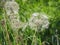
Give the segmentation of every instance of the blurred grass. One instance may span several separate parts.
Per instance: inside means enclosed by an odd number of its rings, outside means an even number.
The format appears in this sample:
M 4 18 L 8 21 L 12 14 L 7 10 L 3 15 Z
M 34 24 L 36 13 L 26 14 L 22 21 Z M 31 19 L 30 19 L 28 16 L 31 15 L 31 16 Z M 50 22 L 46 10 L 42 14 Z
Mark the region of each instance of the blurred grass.
M 51 43 L 52 43 L 52 36 L 54 36 L 57 33 L 55 32 L 56 31 L 56 28 L 58 30 L 58 37 L 60 38 L 59 34 L 60 35 L 60 0 L 26 0 L 25 2 L 24 0 L 16 0 L 16 2 L 18 3 L 20 8 L 19 10 L 20 19 L 22 22 L 27 22 L 30 18 L 33 13 L 38 12 L 40 13 L 40 12 L 43 12 L 46 13 L 48 16 L 49 17 L 50 24 L 48 29 L 45 29 L 45 31 L 42 32 L 39 32 L 35 34 L 35 31 L 30 28 L 28 25 L 27 28 L 24 31 L 22 31 L 22 28 L 21 29 L 19 29 L 18 34 L 19 34 L 18 37 L 20 37 L 18 38 L 19 45 L 31 45 L 32 41 L 34 40 L 35 41 L 36 38 L 36 42 L 37 44 L 36 45 L 42 45 L 43 42 L 46 41 L 49 42 L 49 45 L 52 45 Z M 7 34 L 2 24 L 2 21 L 1 20 L 3 19 L 3 10 L 0 5 L 0 43 L 1 45 L 8 45 L 8 42 L 7 42 L 8 40 L 6 40 L 7 38 L 6 38 L 6 35 L 7 35 L 8 32 L 8 35 L 9 35 L 9 40 L 10 40 L 9 45 L 13 44 L 12 45 L 17 45 L 14 42 L 16 40 L 14 39 L 14 35 L 12 30 L 9 25 L 7 24 L 7 28 L 8 30 L 7 30 Z M 37 36 L 33 39 L 33 36 L 34 34 Z M 53 43 L 53 45 L 57 45 L 57 44 L 55 44 L 55 42 Z M 32 45 L 35 45 L 34 42 L 33 43 Z M 55 40 L 57 40 L 55 39 Z M 8 22 L 7 22 L 8 23 Z M 59 42 L 60 42 L 60 41 Z M 46 44 L 47 45 L 47 44 Z

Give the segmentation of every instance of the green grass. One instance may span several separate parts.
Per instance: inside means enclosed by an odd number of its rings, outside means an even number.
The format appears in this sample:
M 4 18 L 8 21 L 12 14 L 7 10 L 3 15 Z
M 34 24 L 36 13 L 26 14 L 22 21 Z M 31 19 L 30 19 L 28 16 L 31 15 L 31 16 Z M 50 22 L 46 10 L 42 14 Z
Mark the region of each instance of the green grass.
M 18 44 L 19 45 L 42 45 L 43 44 L 44 45 L 43 43 L 45 43 L 45 45 L 59 45 L 58 44 L 60 45 L 59 43 L 60 41 L 60 0 L 26 0 L 25 2 L 22 0 L 16 0 L 16 1 L 19 5 L 19 9 L 20 7 L 18 14 L 19 12 L 20 19 L 23 23 L 28 22 L 30 18 L 33 13 L 38 12 L 38 13 L 42 12 L 46 13 L 49 19 L 50 24 L 48 29 L 43 30 L 45 31 L 40 32 L 40 29 L 39 32 L 35 32 L 35 30 L 31 29 L 28 25 L 23 32 L 23 30 L 22 29 L 24 28 L 20 28 L 17 32 L 18 34 L 18 35 L 15 33 L 16 31 L 14 32 L 11 28 L 8 21 L 6 21 L 6 24 L 4 21 L 9 19 L 5 19 L 3 13 L 4 15 L 4 11 L 2 7 L 0 5 L 0 45 L 18 45 L 16 43 L 16 39 Z M 15 39 L 15 37 L 16 36 L 19 38 Z M 58 37 L 55 36 L 56 34 L 57 36 Z M 57 33 L 56 31 L 57 28 Z

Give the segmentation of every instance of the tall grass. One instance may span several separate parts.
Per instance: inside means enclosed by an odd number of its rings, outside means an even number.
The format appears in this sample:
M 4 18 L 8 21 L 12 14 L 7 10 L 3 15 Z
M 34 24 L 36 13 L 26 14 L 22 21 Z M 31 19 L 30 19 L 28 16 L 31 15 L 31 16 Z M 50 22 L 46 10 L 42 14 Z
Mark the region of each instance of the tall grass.
M 16 11 L 15 14 L 12 15 L 14 16 L 10 19 L 6 11 L 6 8 L 3 6 L 7 3 L 5 2 L 9 0 L 4 1 L 6 0 L 1 0 L 0 3 L 0 45 L 60 45 L 59 41 L 60 43 L 60 30 L 59 32 L 60 28 L 60 0 L 15 0 L 15 2 L 20 6 L 15 6 L 18 7 L 14 10 L 15 7 L 14 6 L 12 7 L 13 9 L 11 10 Z M 17 17 L 15 18 L 19 20 L 20 21 L 14 20 L 14 23 L 13 23 L 10 21 L 14 19 L 12 18 L 16 19 L 13 17 Z M 49 18 L 48 19 L 44 18 L 43 15 L 45 15 Z M 41 16 L 40 15 L 42 15 L 42 19 Z M 45 21 L 48 20 L 47 22 Z M 45 25 L 48 24 L 47 26 Z M 18 12 L 17 10 L 18 8 Z M 15 12 L 11 12 L 13 13 Z M 11 15 L 10 13 L 9 15 Z M 40 16 L 37 16 L 38 15 Z M 16 22 L 18 23 L 15 23 Z M 50 23 L 47 23 L 48 22 Z

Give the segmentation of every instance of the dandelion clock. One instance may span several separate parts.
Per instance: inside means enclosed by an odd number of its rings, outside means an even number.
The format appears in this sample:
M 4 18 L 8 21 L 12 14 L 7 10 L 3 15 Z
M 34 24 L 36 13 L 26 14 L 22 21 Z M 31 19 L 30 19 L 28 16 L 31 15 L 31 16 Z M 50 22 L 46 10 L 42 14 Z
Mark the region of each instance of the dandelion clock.
M 10 23 L 11 28 L 14 30 L 18 30 L 19 29 L 21 25 L 21 20 L 20 22 L 19 17 L 18 10 L 19 12 L 19 7 L 18 3 L 17 3 L 14 1 L 7 1 L 4 6 L 5 8 L 6 14 L 8 17 L 8 19 Z
M 43 29 L 48 28 L 49 24 L 48 18 L 46 14 L 42 13 L 33 13 L 29 23 L 29 25 L 32 29 L 36 30 L 37 29 L 41 29 L 39 30 Z

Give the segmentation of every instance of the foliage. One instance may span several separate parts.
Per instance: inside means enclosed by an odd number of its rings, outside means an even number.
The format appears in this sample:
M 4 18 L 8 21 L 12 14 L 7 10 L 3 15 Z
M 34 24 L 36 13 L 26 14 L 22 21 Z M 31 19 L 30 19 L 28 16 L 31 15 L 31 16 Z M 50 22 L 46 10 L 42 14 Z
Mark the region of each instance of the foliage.
M 24 26 L 20 28 L 17 33 L 19 34 L 17 36 L 19 37 L 17 39 L 18 45 L 60 45 L 59 43 L 60 41 L 60 0 L 16 0 L 16 1 L 19 5 L 19 10 L 18 14 L 19 12 L 20 21 L 25 24 L 28 22 L 32 15 L 32 14 L 36 12 L 41 13 L 41 12 L 47 14 L 49 22 L 50 23 L 48 29 L 44 29 L 43 31 L 38 30 L 38 32 L 37 32 L 28 25 L 24 30 L 22 29 L 26 26 L 22 25 Z M 8 21 L 7 22 L 3 22 L 5 21 L 4 14 L 4 10 L 2 6 L 1 7 L 2 4 L 1 2 L 0 7 L 0 45 L 17 45 L 15 41 L 16 41 L 15 38 L 16 33 L 15 34 L 12 28 L 11 30 L 11 28 Z M 0 1 L 2 2 L 2 0 Z M 16 30 L 14 31 L 16 32 Z M 6 29 L 8 30 L 5 30 Z

